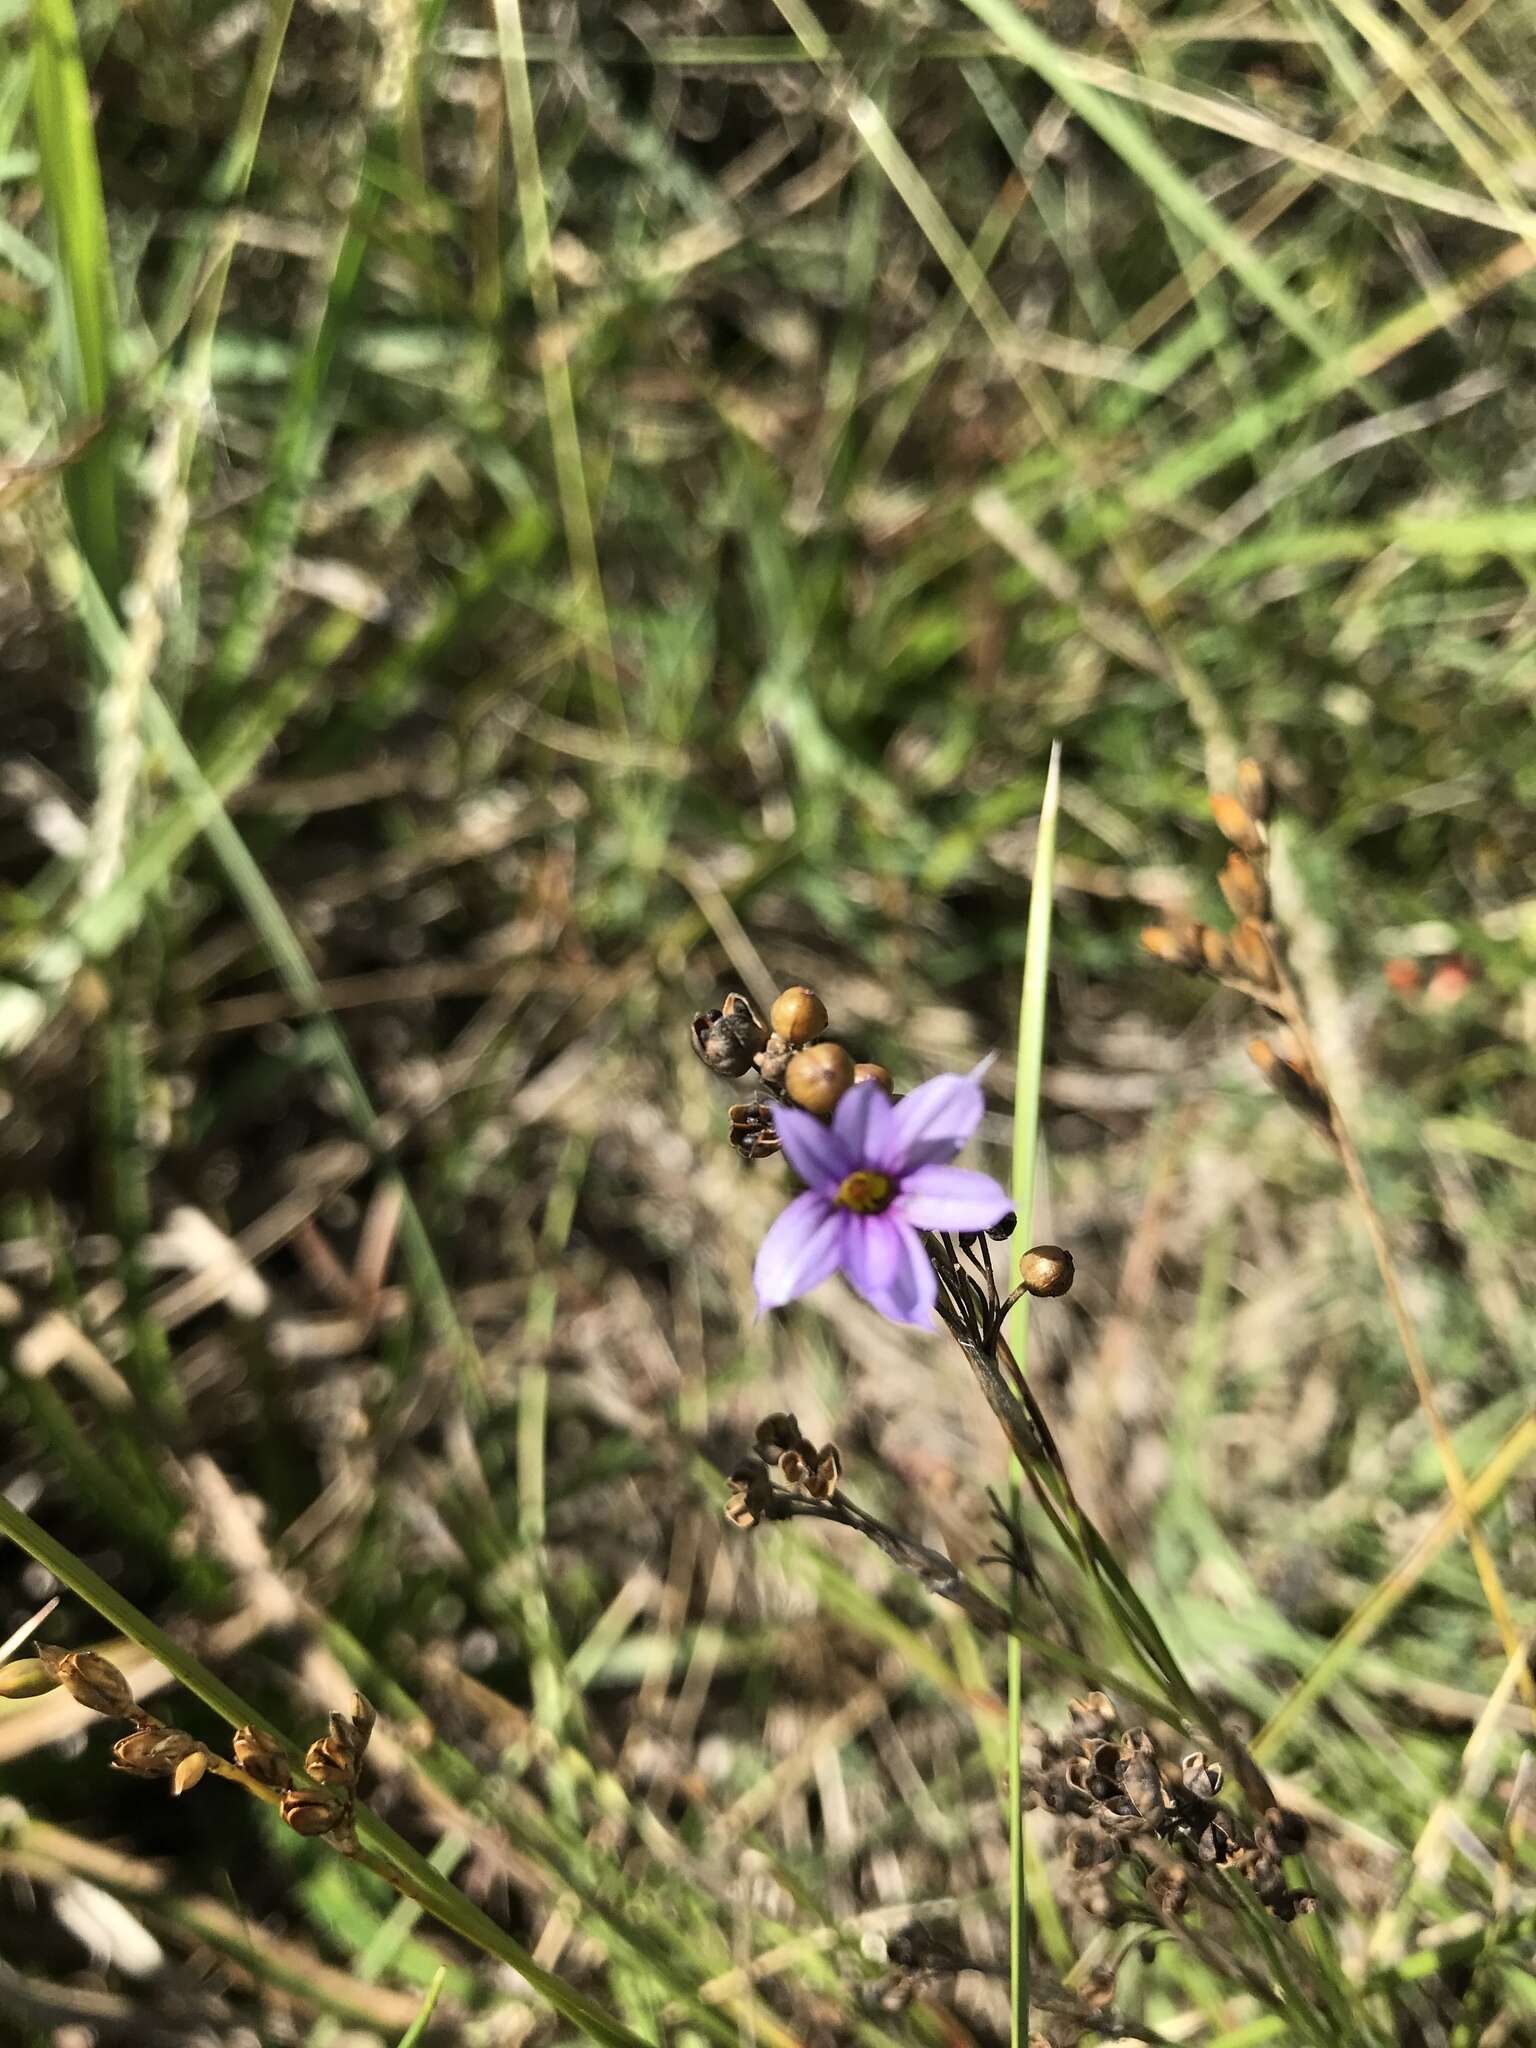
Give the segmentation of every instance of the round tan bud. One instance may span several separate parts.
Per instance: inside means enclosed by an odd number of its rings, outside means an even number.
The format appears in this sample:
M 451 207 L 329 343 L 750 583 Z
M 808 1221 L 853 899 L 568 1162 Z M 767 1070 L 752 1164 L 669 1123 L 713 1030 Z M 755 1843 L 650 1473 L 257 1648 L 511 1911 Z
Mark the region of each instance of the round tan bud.
M 1261 824 L 1267 821 L 1271 806 L 1271 794 L 1267 777 L 1259 763 L 1250 756 L 1239 761 L 1236 778 L 1238 794 L 1244 808 L 1252 819 Z
M 308 1837 L 322 1836 L 335 1829 L 341 1817 L 341 1810 L 319 1791 L 302 1788 L 293 1788 L 283 1794 L 280 1809 L 283 1822 L 298 1834 Z
M 188 1758 L 200 1751 L 201 1745 L 182 1731 L 155 1724 L 138 1728 L 115 1743 L 112 1752 L 113 1767 L 126 1773 L 147 1778 L 171 1777 Z
M 887 1094 L 891 1093 L 893 1086 L 893 1078 L 889 1069 L 876 1062 L 858 1062 L 853 1067 L 853 1084 L 858 1086 L 871 1081 L 884 1089 Z
M 770 1014 L 771 1029 L 791 1045 L 801 1045 L 820 1036 L 827 1028 L 828 1014 L 824 1005 L 813 990 L 797 984 L 784 990 L 773 1003 Z
M 42 1696 L 56 1689 L 58 1683 L 39 1658 L 25 1658 L 14 1660 L 0 1667 L 0 1699 L 24 1699 Z
M 1211 797 L 1212 815 L 1224 837 L 1234 846 L 1244 853 L 1252 855 L 1263 851 L 1264 841 L 1262 832 L 1242 802 L 1230 795 L 1219 793 Z
M 1072 1288 L 1075 1272 L 1074 1262 L 1070 1252 L 1056 1245 L 1040 1245 L 1026 1251 L 1020 1259 L 1020 1278 L 1027 1292 L 1036 1298 L 1054 1298 L 1065 1294 Z
M 233 1760 L 253 1778 L 273 1789 L 286 1790 L 291 1782 L 291 1768 L 288 1756 L 282 1744 L 262 1730 L 251 1726 L 245 1726 L 236 1731 L 232 1745 Z
M 139 1711 L 127 1680 L 121 1671 L 105 1657 L 88 1650 L 64 1652 L 40 1642 L 37 1654 L 48 1673 L 78 1704 L 103 1716 L 132 1719 L 137 1717 Z
M 828 1116 L 854 1082 L 854 1063 L 845 1048 L 832 1042 L 824 1041 L 798 1051 L 789 1063 L 785 1077 L 785 1090 L 793 1104 L 818 1116 Z

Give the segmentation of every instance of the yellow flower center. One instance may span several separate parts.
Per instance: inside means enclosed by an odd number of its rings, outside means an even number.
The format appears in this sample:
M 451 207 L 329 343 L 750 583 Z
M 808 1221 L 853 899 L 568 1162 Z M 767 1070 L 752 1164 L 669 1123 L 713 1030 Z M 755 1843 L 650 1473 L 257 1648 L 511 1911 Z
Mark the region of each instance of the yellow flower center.
M 895 1196 L 895 1184 L 886 1174 L 857 1169 L 840 1184 L 835 1197 L 836 1203 L 858 1214 L 878 1214 L 888 1208 Z

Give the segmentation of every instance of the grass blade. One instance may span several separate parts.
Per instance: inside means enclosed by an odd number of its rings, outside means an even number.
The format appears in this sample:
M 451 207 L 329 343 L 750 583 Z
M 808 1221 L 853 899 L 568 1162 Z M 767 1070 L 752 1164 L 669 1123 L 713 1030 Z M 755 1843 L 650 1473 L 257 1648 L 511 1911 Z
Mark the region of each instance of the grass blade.
M 1052 747 L 1040 818 L 1032 880 L 1020 1001 L 1013 1128 L 1012 1193 L 1018 1220 L 1017 1244 L 1027 1246 L 1031 1241 L 1039 1135 L 1041 1080 L 1051 935 L 1054 866 L 1060 787 L 1060 744 Z M 1029 2032 L 1030 1980 L 1030 1928 L 1025 1872 L 1025 1838 L 1020 1759 L 1022 1711 L 1022 1644 L 1015 1636 L 1009 1641 L 1007 1665 L 1009 1734 L 1010 1952 L 1011 2026 L 1012 2048 L 1024 2048 Z M 1013 1311 L 1010 1342 L 1021 1368 L 1027 1368 L 1028 1296 Z M 1012 1511 L 1017 1517 L 1022 1499 L 1022 1474 L 1015 1459 L 1011 1475 Z
M 398 2044 L 398 2048 L 414 2048 L 424 2039 L 426 2028 L 435 2009 L 446 1978 L 446 1965 L 438 1969 L 424 1999 L 420 2012 Z

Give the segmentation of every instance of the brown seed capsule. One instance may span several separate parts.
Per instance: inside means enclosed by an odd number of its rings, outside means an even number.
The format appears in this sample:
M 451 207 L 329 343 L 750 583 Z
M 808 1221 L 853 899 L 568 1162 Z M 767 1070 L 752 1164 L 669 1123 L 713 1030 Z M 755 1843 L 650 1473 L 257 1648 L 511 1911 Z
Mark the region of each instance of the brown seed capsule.
M 1253 862 L 1244 854 L 1234 849 L 1229 855 L 1218 881 L 1223 895 L 1234 916 L 1240 919 L 1264 919 L 1268 913 L 1268 893 L 1263 880 Z
M 1264 843 L 1262 832 L 1241 801 L 1230 795 L 1219 793 L 1211 796 L 1211 810 L 1219 829 L 1229 842 L 1243 852 L 1251 855 L 1262 851 Z
M 58 1684 L 40 1658 L 24 1658 L 14 1660 L 0 1667 L 0 1699 L 23 1699 L 43 1696 L 57 1688 Z
M 806 1460 L 798 1448 L 792 1447 L 784 1451 L 779 1460 L 779 1468 L 782 1476 L 789 1485 L 798 1486 L 808 1477 L 810 1468 Z
M 1156 1746 L 1145 1728 L 1128 1731 L 1121 1748 L 1121 1779 L 1126 1795 L 1144 1821 L 1155 1823 L 1161 1819 L 1167 1803 L 1157 1759 Z
M 1027 1292 L 1037 1298 L 1054 1298 L 1066 1294 L 1073 1285 L 1075 1270 L 1072 1255 L 1062 1247 L 1053 1245 L 1040 1245 L 1027 1250 L 1020 1258 L 1020 1278 Z
M 41 1643 L 37 1646 L 40 1660 L 51 1677 L 79 1704 L 96 1713 L 109 1717 L 135 1719 L 140 1714 L 126 1677 L 109 1659 L 89 1650 L 65 1652 Z
M 1268 779 L 1259 763 L 1251 757 L 1246 757 L 1239 762 L 1236 775 L 1238 795 L 1245 810 L 1252 819 L 1261 825 L 1267 821 L 1270 813 L 1271 797 Z
M 138 1728 L 116 1741 L 112 1751 L 113 1767 L 126 1773 L 147 1778 L 171 1777 L 185 1760 L 200 1750 L 201 1745 L 182 1731 L 154 1724 Z
M 853 1085 L 861 1085 L 867 1082 L 873 1082 L 882 1088 L 889 1094 L 893 1087 L 893 1078 L 889 1069 L 876 1062 L 860 1062 L 855 1064 L 853 1071 Z
M 370 1702 L 360 1693 L 354 1692 L 350 1708 L 350 1717 L 357 1754 L 360 1758 L 367 1748 L 377 1721 L 376 1711 Z
M 770 1013 L 771 1030 L 793 1046 L 802 1045 L 820 1036 L 827 1028 L 828 1016 L 825 1006 L 813 990 L 800 984 L 784 990 L 773 1003 Z
M 1196 971 L 1203 965 L 1200 938 L 1201 927 L 1187 920 L 1182 920 L 1166 925 L 1154 925 L 1143 928 L 1140 940 L 1145 951 L 1155 958 L 1185 971 Z
M 1259 1833 L 1266 1852 L 1278 1858 L 1302 1853 L 1306 1848 L 1309 1832 L 1307 1823 L 1301 1815 L 1289 1809 L 1271 1807 L 1266 1812 Z
M 829 1500 L 837 1488 L 842 1470 L 840 1454 L 835 1444 L 828 1443 L 817 1453 L 805 1480 L 805 1489 L 812 1499 Z
M 316 1837 L 329 1833 L 336 1828 L 341 1817 L 341 1809 L 317 1789 L 298 1787 L 289 1790 L 282 1795 L 280 1810 L 283 1822 L 301 1836 Z
M 305 1753 L 304 1766 L 306 1773 L 318 1783 L 328 1785 L 352 1785 L 356 1778 L 356 1761 L 348 1752 L 347 1748 L 331 1734 L 312 1741 Z
M 1264 989 L 1273 989 L 1278 982 L 1272 954 L 1259 924 L 1251 919 L 1246 919 L 1236 926 L 1230 938 L 1230 947 L 1235 964 L 1244 978 Z
M 798 1051 L 788 1064 L 784 1085 L 791 1102 L 817 1116 L 829 1117 L 837 1103 L 854 1083 L 854 1063 L 845 1048 L 832 1042 L 824 1041 Z
M 774 1497 L 774 1489 L 766 1467 L 758 1459 L 748 1459 L 739 1464 L 730 1475 L 731 1492 L 725 1510 L 726 1516 L 736 1527 L 751 1528 L 763 1519 Z
M 209 1754 L 203 1747 L 198 1746 L 182 1759 L 175 1768 L 172 1779 L 171 1792 L 173 1797 L 179 1797 L 197 1785 L 208 1770 Z
M 1269 1084 L 1289 1103 L 1322 1127 L 1325 1132 L 1332 1132 L 1327 1100 L 1310 1076 L 1310 1072 L 1285 1059 L 1264 1039 L 1256 1037 L 1248 1041 L 1247 1050 L 1250 1058 Z
M 1203 964 L 1208 972 L 1222 978 L 1231 971 L 1232 961 L 1226 941 L 1222 934 L 1213 927 L 1201 926 L 1200 931 Z
M 758 1446 L 774 1453 L 798 1445 L 803 1436 L 797 1418 L 793 1413 L 776 1412 L 760 1420 L 754 1431 L 754 1439 Z
M 1184 1788 L 1195 1798 L 1207 1801 L 1215 1799 L 1219 1793 L 1223 1779 L 1222 1768 L 1219 1762 L 1207 1758 L 1203 1751 L 1197 1750 L 1186 1755 L 1181 1762 L 1181 1777 Z
M 732 1145 L 747 1163 L 772 1156 L 782 1149 L 774 1126 L 772 1106 L 766 1103 L 733 1104 L 728 1113 L 728 1136 Z
M 274 1789 L 285 1790 L 291 1782 L 291 1769 L 287 1753 L 281 1744 L 264 1731 L 252 1726 L 244 1726 L 237 1730 L 233 1739 L 232 1750 L 234 1761 L 257 1781 Z
M 730 1028 L 719 1012 L 700 1012 L 694 1016 L 690 1029 L 691 1042 L 696 1054 L 711 1071 L 726 1077 L 740 1076 L 751 1067 L 755 1048 L 747 1047 Z
M 1017 1227 L 1017 1213 L 1010 1209 L 998 1222 L 988 1228 L 984 1234 L 992 1242 L 1006 1242 L 1014 1233 Z

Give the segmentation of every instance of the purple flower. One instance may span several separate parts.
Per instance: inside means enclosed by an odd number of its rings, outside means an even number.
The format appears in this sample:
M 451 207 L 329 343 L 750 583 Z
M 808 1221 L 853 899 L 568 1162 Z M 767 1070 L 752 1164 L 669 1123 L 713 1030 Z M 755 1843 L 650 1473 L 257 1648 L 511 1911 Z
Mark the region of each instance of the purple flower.
M 850 1087 L 836 1106 L 830 1126 L 788 1105 L 775 1109 L 775 1126 L 790 1164 L 807 1186 L 771 1227 L 758 1252 L 754 1280 L 760 1311 L 782 1306 L 840 1270 L 871 1305 L 893 1321 L 930 1327 L 937 1288 L 935 1276 L 919 1231 L 978 1232 L 998 1222 L 1010 1210 L 1009 1196 L 991 1177 L 946 1163 L 970 1140 L 983 1115 L 984 1097 L 976 1075 L 934 1077 L 894 1105 L 877 1081 Z

